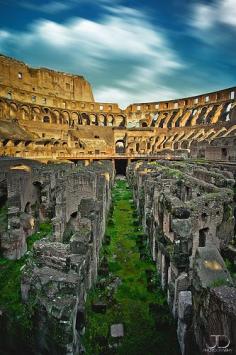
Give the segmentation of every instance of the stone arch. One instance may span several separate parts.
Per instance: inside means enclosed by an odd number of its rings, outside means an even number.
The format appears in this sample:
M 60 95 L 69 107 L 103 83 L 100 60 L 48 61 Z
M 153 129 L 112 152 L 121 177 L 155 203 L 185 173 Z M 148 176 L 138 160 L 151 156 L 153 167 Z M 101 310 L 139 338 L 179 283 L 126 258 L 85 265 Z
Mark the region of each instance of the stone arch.
M 32 109 L 32 120 L 36 121 L 40 120 L 40 115 L 41 111 L 39 107 L 35 106 L 33 106 Z
M 106 116 L 102 114 L 99 114 L 98 117 L 98 125 L 101 126 L 106 126 L 107 124 Z
M 50 117 L 48 116 L 43 116 L 43 122 L 46 123 L 52 123 L 50 121 Z
M 190 147 L 196 147 L 198 144 L 198 140 L 197 139 L 193 139 L 190 144 Z
M 69 124 L 70 120 L 70 115 L 68 111 L 63 110 L 61 113 L 63 118 L 63 123 Z
M 155 127 L 157 123 L 159 115 L 159 112 L 155 112 L 152 118 L 152 120 L 151 127 Z
M 56 124 L 60 123 L 60 118 L 59 120 L 60 116 L 60 112 L 56 110 L 52 110 L 51 113 L 52 123 Z
M 125 125 L 125 117 L 122 115 L 117 115 L 116 117 L 115 115 L 114 124 L 116 127 L 124 127 Z
M 31 204 L 29 201 L 25 204 L 24 211 L 25 213 L 30 214 L 31 214 Z
M 227 104 L 223 104 L 221 112 L 218 119 L 218 122 L 226 122 L 230 120 L 229 113 L 231 111 L 227 111 L 227 106 L 228 108 L 229 103 L 225 103 Z
M 163 113 L 161 118 L 160 119 L 158 126 L 159 128 L 163 128 L 165 123 L 165 121 L 168 115 L 168 112 L 164 112 L 166 113 Z
M 185 123 L 185 127 L 188 127 L 192 126 L 192 122 L 193 118 L 196 114 L 197 113 L 197 109 L 193 109 L 195 110 L 191 110 L 191 114 L 189 116 L 186 120 Z
M 81 124 L 84 125 L 90 125 L 90 121 L 89 116 L 87 113 L 83 112 L 82 114 L 81 112 Z
M 224 127 L 222 128 L 218 131 L 212 136 L 212 139 L 215 139 L 217 137 L 221 137 L 225 135 L 227 131 L 228 130 Z
M 215 134 L 215 130 L 213 129 L 209 130 L 206 134 L 205 139 L 210 140 L 208 139 L 212 139 L 210 138 Z
M 115 152 L 119 154 L 124 154 L 125 152 L 125 141 L 122 139 L 120 139 L 116 141 L 115 146 Z
M 208 110 L 208 108 L 209 107 L 206 106 L 202 107 L 201 111 L 197 119 L 196 120 L 195 124 L 198 125 L 205 124 L 206 122 L 206 118 L 205 116 Z
M 25 120 L 29 120 L 30 118 L 30 108 L 26 105 L 22 105 L 20 108 L 20 113 L 21 119 Z
M 225 136 L 232 135 L 236 135 L 236 126 L 235 125 L 231 127 L 230 128 L 225 135 Z
M 174 141 L 173 148 L 175 150 L 179 149 L 179 143 L 177 140 L 175 143 Z
M 79 116 L 77 112 L 72 112 L 71 114 L 72 126 L 76 126 L 75 125 L 77 126 L 79 122 Z
M 50 108 L 46 107 L 43 107 L 42 110 L 43 113 L 49 115 L 51 112 Z
M 95 114 L 91 114 L 89 115 L 90 125 L 96 125 L 97 127 L 98 123 L 97 116 Z
M 110 114 L 108 115 L 107 116 L 107 126 L 113 126 L 115 124 L 114 120 L 114 116 Z
M 181 122 L 183 115 L 179 115 L 177 119 L 175 120 L 174 127 L 180 127 Z
M 176 116 L 178 112 L 179 111 L 173 111 L 169 116 L 169 118 L 166 123 L 166 127 L 168 128 L 172 128 L 172 126 L 174 119 Z
M 180 144 L 181 149 L 189 149 L 189 141 L 187 140 L 183 140 Z
M 54 113 L 53 111 L 51 114 L 51 122 L 50 123 L 55 124 L 59 123 L 57 121 L 57 117 Z
M 10 118 L 16 118 L 16 113 L 18 110 L 18 106 L 13 102 L 11 102 L 9 106 L 10 106 Z

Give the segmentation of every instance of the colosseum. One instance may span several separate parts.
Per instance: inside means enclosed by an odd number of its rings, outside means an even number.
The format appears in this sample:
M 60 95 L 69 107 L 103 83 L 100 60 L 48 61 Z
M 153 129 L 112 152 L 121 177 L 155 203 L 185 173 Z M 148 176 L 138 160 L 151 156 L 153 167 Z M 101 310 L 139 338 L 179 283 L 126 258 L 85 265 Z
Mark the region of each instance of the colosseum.
M 43 68 L 35 69 L 15 59 L 0 55 L 0 285 L 0 354 L 98 354 L 193 355 L 228 352 L 236 354 L 236 129 L 236 87 L 174 100 L 131 104 L 125 109 L 120 109 L 118 104 L 95 101 L 91 85 L 84 77 Z

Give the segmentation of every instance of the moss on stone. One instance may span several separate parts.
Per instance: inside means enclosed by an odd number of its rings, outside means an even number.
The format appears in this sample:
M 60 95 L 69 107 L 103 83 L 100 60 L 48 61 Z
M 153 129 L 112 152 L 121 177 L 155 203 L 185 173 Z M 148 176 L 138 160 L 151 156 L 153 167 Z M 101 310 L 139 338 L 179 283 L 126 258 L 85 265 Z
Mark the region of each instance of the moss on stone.
M 166 302 L 166 297 L 158 284 L 156 269 L 155 265 L 151 260 L 150 254 L 142 230 L 138 230 L 134 222 L 136 217 L 131 192 L 125 181 L 117 181 L 113 191 L 113 204 L 114 208 L 112 217 L 113 224 L 108 223 L 106 232 L 111 238 L 110 244 L 103 247 L 101 254 L 108 258 L 109 276 L 102 276 L 101 282 L 104 286 L 100 288 L 100 278 L 98 282 L 98 287 L 91 290 L 86 303 L 87 318 L 86 331 L 83 341 L 88 355 L 104 354 L 108 352 L 108 343 L 112 345 L 113 341 L 109 334 L 111 325 L 115 323 L 124 323 L 125 335 L 121 345 L 116 349 L 115 354 L 140 354 L 144 352 L 150 355 L 157 353 L 157 349 L 162 354 L 178 354 L 178 348 L 173 321 Z M 105 302 L 108 306 L 105 314 L 96 313 L 92 311 L 92 303 L 98 300 Z M 151 312 L 151 305 L 155 308 L 161 307 L 162 311 L 158 314 Z M 151 279 L 147 279 L 147 271 L 154 275 Z M 119 280 L 114 288 L 114 280 Z M 158 324 L 162 324 L 162 329 L 158 328 Z M 166 333 L 165 325 L 169 329 Z
M 29 302 L 26 306 L 22 301 L 21 296 L 21 271 L 30 255 L 28 254 L 18 260 L 10 260 L 0 257 L 0 310 L 2 311 L 3 315 L 1 322 L 4 322 L 4 336 L 5 340 L 0 345 L 0 352 L 9 350 L 9 351 L 14 354 L 20 344 L 22 347 L 27 349 L 31 348 L 32 342 L 32 331 L 33 302 Z M 27 247 L 29 252 L 32 249 L 34 242 L 46 236 L 51 232 L 52 228 L 50 223 L 41 223 L 38 231 L 27 238 Z M 11 343 L 13 338 L 13 345 Z

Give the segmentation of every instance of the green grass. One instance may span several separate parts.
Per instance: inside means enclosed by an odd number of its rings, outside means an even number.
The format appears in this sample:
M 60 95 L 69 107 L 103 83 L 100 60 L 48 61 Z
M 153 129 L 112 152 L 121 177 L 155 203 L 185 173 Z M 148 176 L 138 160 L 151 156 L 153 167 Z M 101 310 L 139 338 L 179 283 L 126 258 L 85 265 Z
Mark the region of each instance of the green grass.
M 109 274 L 106 278 L 106 284 L 104 288 L 96 287 L 90 291 L 86 304 L 87 318 L 86 331 L 83 341 L 88 355 L 104 354 L 115 354 L 136 355 L 140 354 L 151 355 L 169 355 L 179 355 L 175 332 L 175 327 L 166 302 L 166 297 L 158 285 L 158 283 L 155 265 L 151 262 L 151 258 L 148 256 L 146 245 L 144 244 L 144 252 L 147 256 L 146 260 L 141 260 L 138 246 L 143 244 L 139 242 L 143 235 L 143 231 L 138 229 L 134 207 L 132 200 L 132 194 L 126 182 L 118 180 L 113 189 L 113 213 L 110 217 L 113 223 L 108 223 L 106 232 L 111 238 L 111 243 L 102 247 L 101 255 L 108 257 Z M 113 341 L 109 335 L 110 326 L 115 323 L 124 323 L 125 336 L 120 347 L 115 350 L 108 349 L 107 342 L 111 345 Z M 91 304 L 98 300 L 104 301 L 108 306 L 107 310 L 105 314 L 99 314 L 92 311 Z M 152 272 L 153 276 L 153 289 L 151 292 L 148 287 L 147 273 Z M 122 281 L 115 290 L 111 286 L 113 278 L 118 278 Z M 150 311 L 150 304 L 155 305 L 159 310 L 158 314 Z
M 21 302 L 21 270 L 30 256 L 26 255 L 19 260 L 10 260 L 0 257 L 0 309 L 3 314 L 3 318 L 0 324 L 0 328 L 3 321 L 4 325 L 4 329 L 5 341 L 0 342 L 0 352 L 2 352 L 5 345 L 7 348 L 9 341 L 10 343 L 12 338 L 17 345 L 17 341 L 21 342 L 21 344 L 25 342 L 26 344 L 31 341 L 31 330 L 32 326 L 31 317 L 32 309 Z M 27 238 L 27 249 L 31 250 L 35 241 L 47 236 L 52 231 L 50 223 L 42 223 L 39 228 L 39 231 Z M 14 344 L 12 344 L 12 352 L 14 352 Z
M 231 276 L 235 283 L 236 279 L 236 266 L 233 261 L 228 259 L 227 257 L 224 261 L 225 261 L 225 264 Z

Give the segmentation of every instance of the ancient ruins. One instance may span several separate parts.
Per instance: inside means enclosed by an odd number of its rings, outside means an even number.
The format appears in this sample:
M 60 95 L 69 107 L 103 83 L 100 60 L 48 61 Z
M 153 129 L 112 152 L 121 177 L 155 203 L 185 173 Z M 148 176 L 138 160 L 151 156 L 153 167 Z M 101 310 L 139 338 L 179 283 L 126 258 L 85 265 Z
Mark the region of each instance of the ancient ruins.
M 113 315 L 120 306 L 116 294 L 126 287 L 125 296 L 139 281 L 136 274 L 129 275 L 129 280 L 125 279 L 125 265 L 118 265 L 120 240 L 117 241 L 117 232 L 126 239 L 125 230 L 108 229 L 110 225 L 127 223 L 127 250 L 122 251 L 145 276 L 137 289 L 142 292 L 143 302 L 152 313 L 157 333 L 169 325 L 168 315 L 160 316 L 166 304 L 177 333 L 178 344 L 172 354 L 193 355 L 208 354 L 214 349 L 236 354 L 236 181 L 236 87 L 192 97 L 163 102 L 135 103 L 123 110 L 115 103 L 96 103 L 90 84 L 81 76 L 57 72 L 46 68 L 34 69 L 17 60 L 0 55 L 0 288 L 0 354 L 91 354 L 85 344 L 89 340 L 87 328 L 94 326 L 96 319 L 91 320 L 90 293 L 99 289 L 100 299 L 91 306 L 102 324 L 103 314 Z M 121 354 L 129 328 L 123 319 L 116 318 L 108 326 L 111 333 L 89 339 L 100 347 L 94 354 Z M 126 175 L 128 185 L 117 183 L 116 175 Z M 130 218 L 134 215 L 131 204 L 137 211 L 137 221 Z M 143 349 L 142 353 L 150 355 L 158 353 Z M 155 296 L 164 293 L 160 304 Z M 129 300 L 139 303 L 130 292 Z M 102 298 L 109 289 L 109 299 Z M 108 315 L 104 324 L 110 321 Z M 176 342 L 173 337 L 169 344 Z

